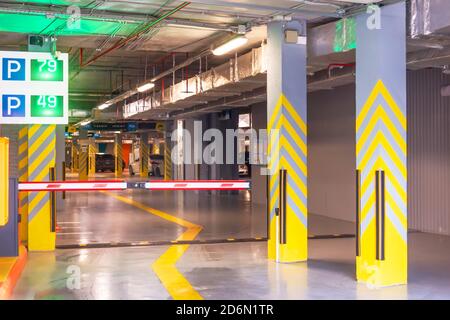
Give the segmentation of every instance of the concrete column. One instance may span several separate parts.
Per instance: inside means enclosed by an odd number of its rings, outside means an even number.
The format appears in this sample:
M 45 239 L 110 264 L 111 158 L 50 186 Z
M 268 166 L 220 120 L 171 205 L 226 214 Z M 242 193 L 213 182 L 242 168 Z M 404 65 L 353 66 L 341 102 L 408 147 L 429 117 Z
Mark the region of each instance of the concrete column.
M 87 136 L 87 131 L 82 129 L 81 128 L 79 132 L 78 147 L 79 145 L 78 154 L 78 176 L 80 181 L 84 181 L 88 179 L 88 152 L 89 152 Z
M 56 125 L 30 125 L 28 128 L 28 180 L 34 182 L 49 181 L 49 174 L 50 168 L 54 168 L 56 163 Z M 56 234 L 51 228 L 51 201 L 49 192 L 31 192 L 28 198 L 28 247 L 30 251 L 43 251 L 55 249 Z
M 407 150 L 406 115 L 406 12 L 404 1 L 396 4 L 385 6 L 371 14 L 363 14 L 357 17 L 356 88 L 356 152 L 358 176 L 358 191 L 357 248 L 356 269 L 357 280 L 379 286 L 402 284 L 407 282 Z
M 164 141 L 165 139 L 164 148 L 164 180 L 172 180 L 173 174 L 172 148 L 171 133 L 172 135 L 173 126 L 173 122 L 168 120 L 165 124 Z
M 115 134 L 114 146 L 115 164 L 115 177 L 120 179 L 123 175 L 123 166 L 122 145 L 122 135 L 120 134 Z
M 140 176 L 144 178 L 148 178 L 149 172 L 148 161 L 149 163 L 149 150 L 148 137 L 148 133 L 141 133 L 140 138 L 140 149 L 139 147 L 140 153 Z
M 96 153 L 98 152 L 96 143 L 95 142 L 94 138 L 89 138 L 88 149 L 88 176 L 91 177 L 95 177 L 96 171 Z
M 268 47 L 267 98 L 269 140 L 268 153 L 268 158 L 270 173 L 270 222 L 268 248 L 268 258 L 280 262 L 288 262 L 303 261 L 307 259 L 307 143 L 306 116 L 307 112 L 306 67 L 306 24 L 298 21 L 275 21 L 268 24 Z M 280 170 L 286 170 L 286 184 L 280 183 Z M 280 199 L 280 189 L 285 186 L 286 199 Z M 275 215 L 279 210 L 281 215 Z

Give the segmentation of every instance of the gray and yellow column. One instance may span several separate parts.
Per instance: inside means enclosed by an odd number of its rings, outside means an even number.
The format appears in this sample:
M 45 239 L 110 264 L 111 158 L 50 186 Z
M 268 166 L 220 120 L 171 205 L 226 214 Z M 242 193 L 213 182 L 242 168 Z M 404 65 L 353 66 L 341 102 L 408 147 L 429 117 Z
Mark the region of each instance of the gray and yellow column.
M 88 176 L 91 177 L 95 177 L 96 169 L 96 153 L 98 152 L 96 144 L 94 139 L 89 139 L 88 148 Z
M 357 17 L 356 84 L 356 146 L 358 195 L 357 200 L 357 243 L 356 274 L 357 280 L 376 286 L 384 286 L 407 283 L 407 140 L 406 105 L 406 11 L 404 2 L 373 9 L 372 15 L 364 14 Z
M 56 137 L 56 125 L 30 125 L 28 128 L 28 161 L 28 181 L 35 182 L 49 181 L 49 176 L 50 168 L 55 168 L 55 161 L 56 155 L 55 151 Z M 28 247 L 30 251 L 46 251 L 55 249 L 56 234 L 51 227 L 51 201 L 49 192 L 30 192 L 28 196 Z
M 18 140 L 19 144 L 18 155 L 18 164 L 19 182 L 24 182 L 28 181 L 28 126 L 24 126 L 20 128 Z M 21 220 L 19 229 L 20 239 L 23 244 L 27 244 L 28 238 L 28 193 L 22 191 L 19 195 L 19 211 L 21 216 Z
M 148 133 L 142 133 L 140 137 L 140 176 L 144 178 L 148 177 L 149 173 L 149 168 L 148 164 L 149 160 L 149 150 L 148 137 Z
M 119 178 L 123 176 L 123 164 L 122 139 L 122 135 L 120 134 L 116 134 L 115 136 L 114 145 L 115 165 L 115 178 Z
M 269 184 L 269 216 L 270 223 L 268 247 L 268 258 L 280 262 L 290 262 L 303 261 L 307 259 L 307 127 L 306 54 L 306 23 L 298 21 L 275 21 L 268 24 L 268 70 L 267 74 L 268 126 L 269 139 L 268 154 L 268 164 L 270 173 Z M 280 200 L 280 186 L 285 192 L 285 197 Z M 280 178 L 280 170 L 286 173 L 285 180 Z M 282 217 L 278 214 L 280 210 L 284 213 Z

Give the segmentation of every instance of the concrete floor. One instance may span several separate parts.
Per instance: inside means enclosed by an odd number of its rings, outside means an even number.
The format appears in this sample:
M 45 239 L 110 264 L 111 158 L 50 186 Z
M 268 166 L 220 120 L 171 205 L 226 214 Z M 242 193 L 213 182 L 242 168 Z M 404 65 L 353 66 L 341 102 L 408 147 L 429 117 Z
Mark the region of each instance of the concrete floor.
M 266 242 L 190 245 L 176 264 L 178 270 L 204 299 L 379 299 L 450 299 L 450 237 L 412 232 L 409 236 L 409 285 L 376 289 L 354 282 L 354 252 L 355 244 L 353 238 L 309 241 L 309 259 L 308 263 L 278 264 L 266 260 Z M 152 264 L 168 250 L 169 246 L 58 250 L 52 253 L 30 253 L 28 262 L 13 294 L 12 299 L 172 299 L 162 282 L 152 268 Z M 58 243 L 70 243 L 84 241 L 174 240 L 184 231 L 182 227 L 118 200 L 110 194 L 100 193 L 72 193 L 67 200 L 65 210 L 58 218 L 62 233 L 73 233 L 58 236 Z M 144 189 L 113 193 L 182 218 L 203 227 L 197 239 L 266 236 L 265 208 L 252 206 L 246 191 L 233 195 L 185 192 L 149 192 Z M 351 233 L 354 227 L 352 223 L 311 215 L 309 225 L 311 232 L 317 234 Z M 69 273 L 79 271 L 81 289 L 69 289 L 73 276 Z
M 450 293 L 450 237 L 418 233 L 414 233 L 410 235 L 409 264 L 409 285 L 375 289 L 354 282 L 354 239 L 311 240 L 309 245 L 310 257 L 308 263 L 278 264 L 266 260 L 266 243 L 247 243 L 192 245 L 177 265 L 178 269 L 205 299 L 417 299 L 450 299 Z M 25 270 L 13 294 L 12 299 L 167 299 L 171 298 L 151 268 L 151 264 L 169 247 L 159 246 L 152 247 L 100 249 L 59 250 L 55 253 L 31 253 Z M 71 290 L 67 288 L 68 270 L 70 266 L 79 267 L 81 272 L 81 290 Z

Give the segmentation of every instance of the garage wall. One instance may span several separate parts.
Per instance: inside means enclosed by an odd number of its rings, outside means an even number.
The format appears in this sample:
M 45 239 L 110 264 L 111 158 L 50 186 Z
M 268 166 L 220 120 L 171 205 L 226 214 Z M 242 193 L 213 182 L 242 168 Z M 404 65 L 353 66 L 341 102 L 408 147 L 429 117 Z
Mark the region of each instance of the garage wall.
M 425 232 L 450 235 L 450 97 L 441 97 L 440 92 L 441 86 L 450 85 L 450 76 L 443 75 L 438 68 L 418 71 L 409 71 L 407 79 L 408 127 L 408 204 L 409 228 Z M 308 108 L 308 168 L 309 212 L 354 222 L 355 167 L 354 130 L 355 113 L 354 84 L 333 90 L 316 92 L 309 95 Z
M 309 212 L 342 220 L 355 221 L 355 170 L 356 166 L 355 151 L 355 89 L 354 84 L 332 90 L 315 92 L 308 95 L 308 204 Z
M 444 85 L 450 85 L 450 77 L 443 75 L 439 69 L 430 69 L 408 73 L 408 170 L 408 188 L 409 224 L 410 228 L 426 232 L 450 235 L 450 97 L 441 97 L 440 88 Z

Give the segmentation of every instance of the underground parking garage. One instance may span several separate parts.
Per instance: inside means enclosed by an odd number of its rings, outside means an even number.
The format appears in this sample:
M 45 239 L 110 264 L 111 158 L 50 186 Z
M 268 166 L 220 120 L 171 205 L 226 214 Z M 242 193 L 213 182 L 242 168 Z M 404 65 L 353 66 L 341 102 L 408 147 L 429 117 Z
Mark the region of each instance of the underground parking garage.
M 450 4 L 440 0 L 384 1 L 259 1 L 213 0 L 177 1 L 25 1 L 0 1 L 0 300 L 385 300 L 450 299 L 450 203 L 447 196 L 450 189 L 450 53 Z M 269 315 L 270 308 L 245 308 L 249 315 Z M 182 315 L 195 309 L 181 308 Z

